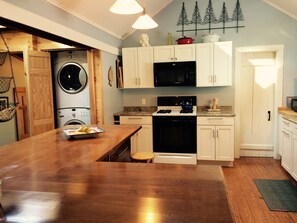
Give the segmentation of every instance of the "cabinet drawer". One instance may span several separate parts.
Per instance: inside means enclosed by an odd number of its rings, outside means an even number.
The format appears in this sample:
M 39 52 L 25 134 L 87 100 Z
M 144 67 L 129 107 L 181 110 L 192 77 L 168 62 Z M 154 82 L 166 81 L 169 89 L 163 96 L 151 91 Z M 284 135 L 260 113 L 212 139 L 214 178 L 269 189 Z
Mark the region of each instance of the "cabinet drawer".
M 152 117 L 148 116 L 121 116 L 120 119 L 120 124 L 147 124 L 151 125 L 152 123 Z
M 292 122 L 287 120 L 282 117 L 281 116 L 281 121 L 280 125 L 281 129 L 285 129 L 289 131 L 292 131 L 292 127 L 294 123 L 292 123 Z
M 290 125 L 292 133 L 296 135 L 297 135 L 297 124 L 291 122 L 290 124 L 291 126 Z
M 234 125 L 234 117 L 197 117 L 197 125 Z

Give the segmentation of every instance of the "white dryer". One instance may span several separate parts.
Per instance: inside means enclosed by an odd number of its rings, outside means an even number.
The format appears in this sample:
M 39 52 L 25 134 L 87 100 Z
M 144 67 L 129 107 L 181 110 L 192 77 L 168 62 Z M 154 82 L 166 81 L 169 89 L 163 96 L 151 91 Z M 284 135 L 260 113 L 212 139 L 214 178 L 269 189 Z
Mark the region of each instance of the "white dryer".
M 88 74 L 87 51 L 65 51 L 53 53 L 54 74 L 55 80 L 56 105 L 57 109 L 66 108 L 81 107 L 86 108 L 90 108 L 89 89 L 88 78 Z
M 66 125 L 86 125 L 90 124 L 91 120 L 90 119 L 90 109 L 84 108 L 66 108 L 64 109 L 58 109 L 57 112 L 57 123 L 58 127 L 62 127 Z

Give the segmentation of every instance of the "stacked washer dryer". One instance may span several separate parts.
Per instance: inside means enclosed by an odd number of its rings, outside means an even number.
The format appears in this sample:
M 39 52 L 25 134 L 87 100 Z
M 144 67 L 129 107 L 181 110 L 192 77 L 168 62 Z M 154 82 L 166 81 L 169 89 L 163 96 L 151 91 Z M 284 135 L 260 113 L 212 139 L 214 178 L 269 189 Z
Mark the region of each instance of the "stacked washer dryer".
M 90 124 L 90 100 L 89 93 L 88 74 L 87 51 L 64 51 L 62 52 L 56 52 L 52 54 L 53 58 L 53 68 L 55 80 L 56 105 L 57 113 L 56 115 L 57 119 L 57 126 L 62 127 L 66 125 L 75 124 Z

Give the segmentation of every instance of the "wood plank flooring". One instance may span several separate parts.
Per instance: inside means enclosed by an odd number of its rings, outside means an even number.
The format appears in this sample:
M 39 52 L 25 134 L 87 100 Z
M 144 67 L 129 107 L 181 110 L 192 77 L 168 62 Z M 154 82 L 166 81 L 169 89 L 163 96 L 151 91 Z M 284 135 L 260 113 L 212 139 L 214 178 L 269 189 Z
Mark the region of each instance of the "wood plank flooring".
M 279 179 L 277 180 L 290 179 L 296 186 L 296 181 L 287 174 L 285 170 L 281 166 L 279 160 L 275 160 L 272 158 L 252 158 L 248 157 L 246 158 L 242 158 L 235 160 L 234 167 L 224 167 L 223 170 L 229 195 L 231 207 L 233 211 L 235 223 L 297 223 L 297 212 L 284 212 L 270 211 L 265 203 L 252 179 Z

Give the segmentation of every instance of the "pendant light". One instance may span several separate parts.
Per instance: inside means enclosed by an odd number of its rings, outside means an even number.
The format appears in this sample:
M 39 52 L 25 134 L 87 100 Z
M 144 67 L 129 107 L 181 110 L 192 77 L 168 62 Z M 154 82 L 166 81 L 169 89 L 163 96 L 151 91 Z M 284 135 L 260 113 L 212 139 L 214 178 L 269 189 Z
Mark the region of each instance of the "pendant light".
M 116 1 L 111 7 L 109 10 L 113 13 L 118 14 L 124 14 L 126 15 L 131 14 L 135 14 L 143 11 L 143 8 L 138 4 L 136 0 L 116 0 Z
M 155 28 L 159 25 L 146 13 L 145 9 L 144 9 L 141 16 L 136 20 L 132 26 L 134 29 L 150 29 Z

